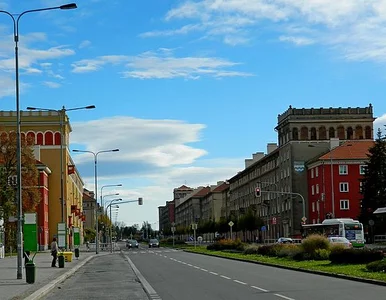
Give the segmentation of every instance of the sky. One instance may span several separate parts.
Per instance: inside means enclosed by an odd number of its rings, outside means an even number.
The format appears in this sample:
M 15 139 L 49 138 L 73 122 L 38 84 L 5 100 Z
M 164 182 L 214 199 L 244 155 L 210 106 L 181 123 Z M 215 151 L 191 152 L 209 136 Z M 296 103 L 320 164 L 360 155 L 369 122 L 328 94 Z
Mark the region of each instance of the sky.
M 128 226 L 149 222 L 154 229 L 158 228 L 158 207 L 173 199 L 173 189 L 182 185 L 193 187 L 212 185 L 232 177 L 244 168 L 244 160 L 257 152 L 266 151 L 267 143 L 277 142 L 276 125 L 278 116 L 291 106 L 295 108 L 344 107 L 366 107 L 370 103 L 374 106 L 375 130 L 386 124 L 386 0 L 371 1 L 343 0 L 208 0 L 204 1 L 168 0 L 79 0 L 75 10 L 54 10 L 24 14 L 19 21 L 19 58 L 20 110 L 30 106 L 57 109 L 96 105 L 95 110 L 68 111 L 73 131 L 70 137 L 70 150 L 78 149 L 96 152 L 118 148 L 120 152 L 100 153 L 97 157 L 99 198 L 101 186 L 119 184 L 123 187 L 103 187 L 104 200 L 119 198 L 128 201 L 143 197 L 144 205 L 139 207 L 135 202 L 120 205 L 116 220 Z M 12 18 L 0 12 L 0 110 L 15 110 L 15 62 Z M 0 0 L 0 9 L 15 15 L 33 9 L 59 6 L 70 2 L 54 0 Z M 87 189 L 94 190 L 94 157 L 90 154 L 71 153 Z

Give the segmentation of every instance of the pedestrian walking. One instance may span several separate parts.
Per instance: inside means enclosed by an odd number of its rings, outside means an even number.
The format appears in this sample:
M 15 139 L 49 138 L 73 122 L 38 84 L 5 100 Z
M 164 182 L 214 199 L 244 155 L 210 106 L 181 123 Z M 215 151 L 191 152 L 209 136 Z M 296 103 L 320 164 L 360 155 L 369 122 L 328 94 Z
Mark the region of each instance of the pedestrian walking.
M 58 245 L 56 239 L 57 238 L 53 238 L 53 240 L 51 244 L 51 254 L 53 257 L 51 267 L 56 267 L 57 256 L 58 252 Z

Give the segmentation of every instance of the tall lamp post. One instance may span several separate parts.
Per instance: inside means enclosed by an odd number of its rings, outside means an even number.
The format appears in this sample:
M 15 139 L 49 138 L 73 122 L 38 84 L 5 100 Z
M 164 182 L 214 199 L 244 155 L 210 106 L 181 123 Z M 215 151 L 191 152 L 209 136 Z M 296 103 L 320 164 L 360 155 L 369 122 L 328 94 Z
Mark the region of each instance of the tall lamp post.
M 104 150 L 96 152 L 91 151 L 74 149 L 73 152 L 86 153 L 88 153 L 93 154 L 94 158 L 94 178 L 95 182 L 94 185 L 95 191 L 96 211 L 95 216 L 96 214 L 96 254 L 100 253 L 99 252 L 99 243 L 98 214 L 99 209 L 98 208 L 98 203 L 97 190 L 98 192 L 97 185 L 97 161 L 98 155 L 102 153 L 112 152 L 116 152 L 120 151 L 117 149 Z
M 110 184 L 108 185 L 103 185 L 101 188 L 101 197 L 100 195 L 101 201 L 101 205 L 103 208 L 104 204 L 103 191 L 104 188 L 109 187 L 120 187 L 123 185 L 121 184 Z
M 60 133 L 61 137 L 60 146 L 60 193 L 61 215 L 61 222 L 66 224 L 67 229 L 67 218 L 65 215 L 65 211 L 64 190 L 64 166 L 63 168 L 64 160 L 64 156 L 63 152 L 66 139 L 64 139 L 65 133 L 64 127 L 66 112 L 69 111 L 81 110 L 94 109 L 96 105 L 90 105 L 88 106 L 79 107 L 71 108 L 65 108 L 63 105 L 62 109 L 58 110 L 48 108 L 32 107 L 27 107 L 27 110 L 40 111 L 44 111 L 53 112 L 57 113 L 60 119 Z
M 20 109 L 19 86 L 19 61 L 18 52 L 19 30 L 19 22 L 21 17 L 26 14 L 36 12 L 60 9 L 65 10 L 78 8 L 75 3 L 72 3 L 64 5 L 37 9 L 27 10 L 19 14 L 12 14 L 8 11 L 0 10 L 0 12 L 9 15 L 13 22 L 13 31 L 15 46 L 15 67 L 16 111 L 16 147 L 16 166 L 17 174 L 16 197 L 18 211 L 17 230 L 17 279 L 22 279 L 22 271 L 23 249 L 23 233 L 22 229 L 23 221 L 22 198 L 22 186 L 21 182 L 22 178 L 21 171 L 21 132 Z

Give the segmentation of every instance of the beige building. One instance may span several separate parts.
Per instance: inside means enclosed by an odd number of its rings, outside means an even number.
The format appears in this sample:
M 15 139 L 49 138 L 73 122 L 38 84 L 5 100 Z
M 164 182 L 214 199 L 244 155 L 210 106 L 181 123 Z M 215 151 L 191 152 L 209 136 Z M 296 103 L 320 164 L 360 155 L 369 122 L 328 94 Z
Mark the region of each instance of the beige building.
M 57 111 L 47 111 L 32 112 L 21 111 L 21 139 L 30 138 L 33 142 L 35 146 L 35 154 L 36 158 L 46 165 L 52 172 L 49 178 L 49 213 L 48 217 L 49 229 L 49 239 L 51 240 L 57 233 L 58 223 L 65 221 L 69 235 L 72 231 L 71 226 L 80 227 L 81 237 L 81 243 L 83 240 L 83 182 L 75 167 L 69 152 L 69 136 L 72 129 L 67 115 L 62 116 Z M 0 111 L 0 128 L 4 130 L 3 134 L 16 130 L 16 112 L 12 111 Z M 61 169 L 63 172 L 63 193 L 64 205 L 62 205 L 61 194 Z M 71 246 L 71 236 L 67 235 L 66 241 L 67 245 Z M 63 132 L 63 143 L 61 147 L 61 132 Z M 63 162 L 61 159 L 61 149 L 63 149 L 62 154 Z M 61 160 L 63 164 L 61 168 Z

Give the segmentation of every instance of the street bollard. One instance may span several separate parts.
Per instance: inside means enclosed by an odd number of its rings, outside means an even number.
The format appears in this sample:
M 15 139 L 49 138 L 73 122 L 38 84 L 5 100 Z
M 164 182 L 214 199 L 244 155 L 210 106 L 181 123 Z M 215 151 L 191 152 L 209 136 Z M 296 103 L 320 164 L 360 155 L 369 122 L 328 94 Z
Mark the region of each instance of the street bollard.
M 34 261 L 28 261 L 25 265 L 26 277 L 26 281 L 28 284 L 32 284 L 35 283 L 36 272 L 36 268 L 34 263 L 32 262 Z
M 65 257 L 62 255 L 58 255 L 58 260 L 59 268 L 64 268 L 65 261 Z
M 79 248 L 75 248 L 75 256 L 78 260 L 79 256 Z

